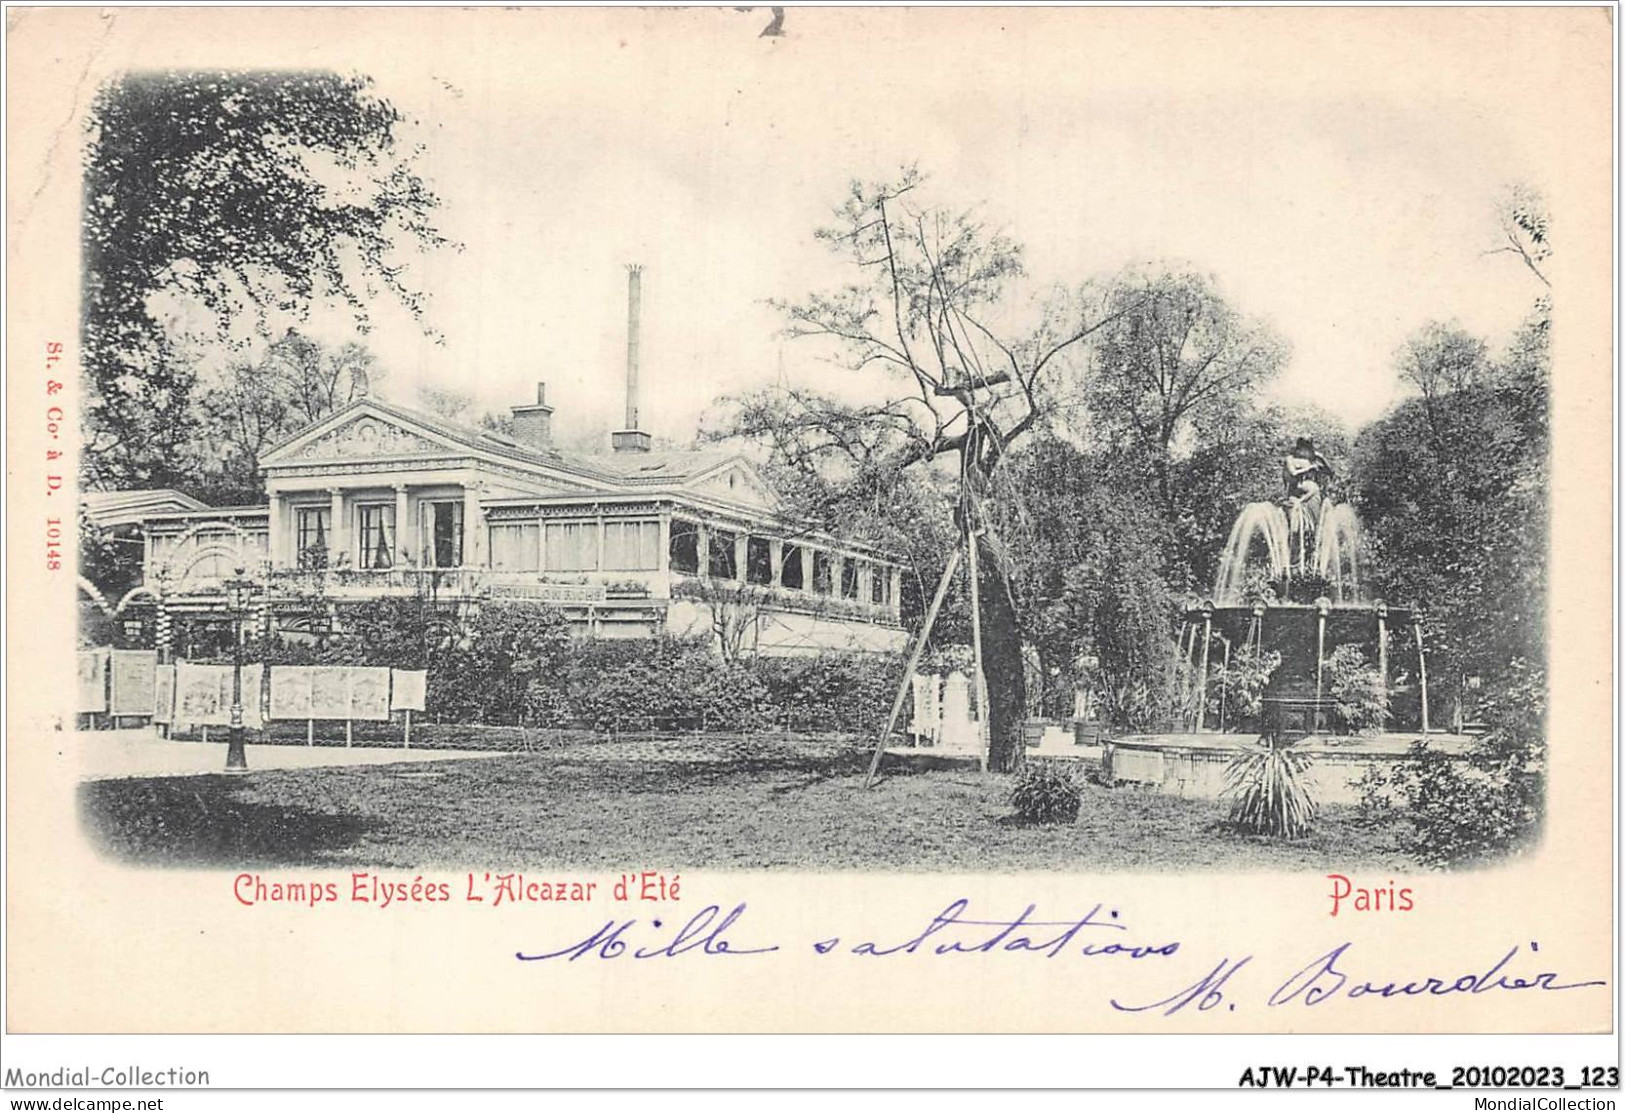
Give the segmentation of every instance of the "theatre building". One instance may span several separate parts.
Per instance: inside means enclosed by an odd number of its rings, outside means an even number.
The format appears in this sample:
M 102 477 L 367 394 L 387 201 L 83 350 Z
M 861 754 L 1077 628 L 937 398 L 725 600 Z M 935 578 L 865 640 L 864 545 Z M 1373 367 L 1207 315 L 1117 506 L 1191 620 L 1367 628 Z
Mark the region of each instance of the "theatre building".
M 510 603 L 559 607 L 581 634 L 615 637 L 710 633 L 729 626 L 742 649 L 767 654 L 809 653 L 827 649 L 893 650 L 906 641 L 899 623 L 900 570 L 895 560 L 870 546 L 825 534 L 787 517 L 757 468 L 736 452 L 658 451 L 637 424 L 635 340 L 629 347 L 627 425 L 601 454 L 562 452 L 552 443 L 552 410 L 539 383 L 534 403 L 514 407 L 511 436 L 465 425 L 365 396 L 268 450 L 260 459 L 269 500 L 258 506 L 206 507 L 171 492 L 147 492 L 133 505 L 122 495 L 116 501 L 127 523 L 137 517 L 144 540 L 144 581 L 135 593 L 175 619 L 225 619 L 225 582 L 240 565 L 254 582 L 255 619 L 286 634 L 325 632 L 342 625 L 343 604 L 383 596 L 424 596 L 451 610 Z

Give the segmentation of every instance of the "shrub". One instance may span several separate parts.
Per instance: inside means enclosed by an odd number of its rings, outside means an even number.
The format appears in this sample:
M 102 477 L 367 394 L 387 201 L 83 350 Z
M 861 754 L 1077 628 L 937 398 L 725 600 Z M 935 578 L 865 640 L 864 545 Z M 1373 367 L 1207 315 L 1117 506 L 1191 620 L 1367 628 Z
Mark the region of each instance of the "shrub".
M 1247 833 L 1295 839 L 1306 836 L 1317 810 L 1310 770 L 1311 760 L 1307 755 L 1270 740 L 1261 740 L 1259 746 L 1240 754 L 1227 765 L 1222 796 L 1230 800 L 1229 819 Z
M 723 665 L 709 650 L 704 639 L 684 638 L 618 639 L 584 640 L 572 644 L 567 677 L 569 703 L 577 717 L 595 729 L 616 731 L 699 727 L 709 699 L 719 698 L 711 675 Z
M 708 729 L 748 731 L 761 729 L 773 720 L 771 699 L 767 684 L 753 669 L 740 664 L 714 661 L 699 695 L 702 726 Z
M 1232 655 L 1228 665 L 1223 665 L 1212 674 L 1209 683 L 1210 694 L 1221 701 L 1228 719 L 1254 719 L 1262 712 L 1264 691 L 1281 663 L 1281 654 L 1273 650 L 1261 653 L 1249 646 Z
M 1030 824 L 1075 823 L 1081 807 L 1081 789 L 1070 773 L 1052 763 L 1042 762 L 1028 762 L 1017 772 L 1010 796 L 1010 802 L 1020 820 Z
M 792 729 L 829 731 L 850 734 L 872 734 L 881 728 L 900 681 L 903 664 L 898 655 L 851 652 L 827 652 L 812 657 L 758 658 L 749 665 L 765 683 L 776 721 Z
M 1360 815 L 1365 822 L 1393 829 L 1400 847 L 1425 865 L 1443 868 L 1471 866 L 1498 858 L 1528 845 L 1538 836 L 1544 803 L 1546 747 L 1544 729 L 1546 688 L 1543 671 L 1515 659 L 1484 702 L 1484 715 L 1491 729 L 1464 758 L 1454 758 L 1418 741 L 1404 758 L 1385 771 L 1373 768 L 1361 781 Z
M 461 636 L 434 653 L 429 662 L 428 710 L 441 721 L 477 721 L 502 724 L 520 723 L 535 702 L 532 684 L 561 684 L 570 641 L 568 622 L 558 608 L 529 605 L 486 605 L 462 628 Z
M 1370 665 L 1359 646 L 1347 643 L 1336 648 L 1323 662 L 1323 677 L 1326 695 L 1332 700 L 1334 714 L 1342 730 L 1351 733 L 1367 733 L 1380 731 L 1390 717 L 1386 689 L 1377 669 Z

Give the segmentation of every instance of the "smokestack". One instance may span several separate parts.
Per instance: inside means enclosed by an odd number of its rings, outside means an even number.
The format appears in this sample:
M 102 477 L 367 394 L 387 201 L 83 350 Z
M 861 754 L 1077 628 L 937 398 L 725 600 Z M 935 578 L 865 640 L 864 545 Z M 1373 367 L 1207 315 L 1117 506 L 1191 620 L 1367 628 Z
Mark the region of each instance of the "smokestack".
M 639 430 L 638 409 L 638 394 L 641 294 L 641 264 L 628 265 L 628 330 L 627 353 L 626 416 L 626 430 Z
M 540 450 L 552 449 L 551 432 L 551 418 L 554 411 L 545 401 L 545 382 L 537 382 L 536 387 L 536 405 L 511 407 L 514 438 L 529 447 Z
M 615 452 L 646 452 L 650 450 L 651 439 L 649 434 L 639 429 L 640 316 L 641 312 L 641 264 L 629 264 L 628 269 L 628 319 L 626 396 L 625 407 L 626 429 L 612 433 L 612 445 Z

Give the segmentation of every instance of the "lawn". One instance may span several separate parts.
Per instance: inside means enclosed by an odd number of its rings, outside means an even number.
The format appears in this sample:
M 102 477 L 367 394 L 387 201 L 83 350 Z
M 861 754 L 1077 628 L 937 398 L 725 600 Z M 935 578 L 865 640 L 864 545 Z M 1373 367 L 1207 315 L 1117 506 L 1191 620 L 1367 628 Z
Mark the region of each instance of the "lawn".
M 732 743 L 695 739 L 562 745 L 538 752 L 414 764 L 258 771 L 242 777 L 219 775 L 92 781 L 79 788 L 86 831 L 106 854 L 147 865 L 447 868 L 624 868 L 628 862 L 654 868 L 942 871 L 1305 870 L 1405 869 L 1412 864 L 1346 808 L 1326 808 L 1310 837 L 1296 843 L 1245 836 L 1228 827 L 1219 802 L 1181 799 L 1134 787 L 1087 784 L 1076 824 L 1034 828 L 1011 821 L 1008 778 L 967 771 L 891 772 L 869 791 L 862 788 L 867 755 L 857 744 L 772 738 Z

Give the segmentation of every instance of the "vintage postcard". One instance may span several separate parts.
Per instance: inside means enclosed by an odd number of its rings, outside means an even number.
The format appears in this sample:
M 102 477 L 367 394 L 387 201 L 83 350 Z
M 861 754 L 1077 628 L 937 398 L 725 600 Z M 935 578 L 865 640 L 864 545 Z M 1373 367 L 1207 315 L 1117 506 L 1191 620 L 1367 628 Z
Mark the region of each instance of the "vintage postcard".
M 6 1026 L 11 1034 L 664 1033 L 1575 1034 L 1587 1052 L 1355 1061 L 1336 1086 L 1617 1086 L 1616 1017 L 1613 698 L 1613 14 L 1609 7 L 1368 8 L 8 8 Z M 40 1056 L 7 1085 L 62 1086 Z

